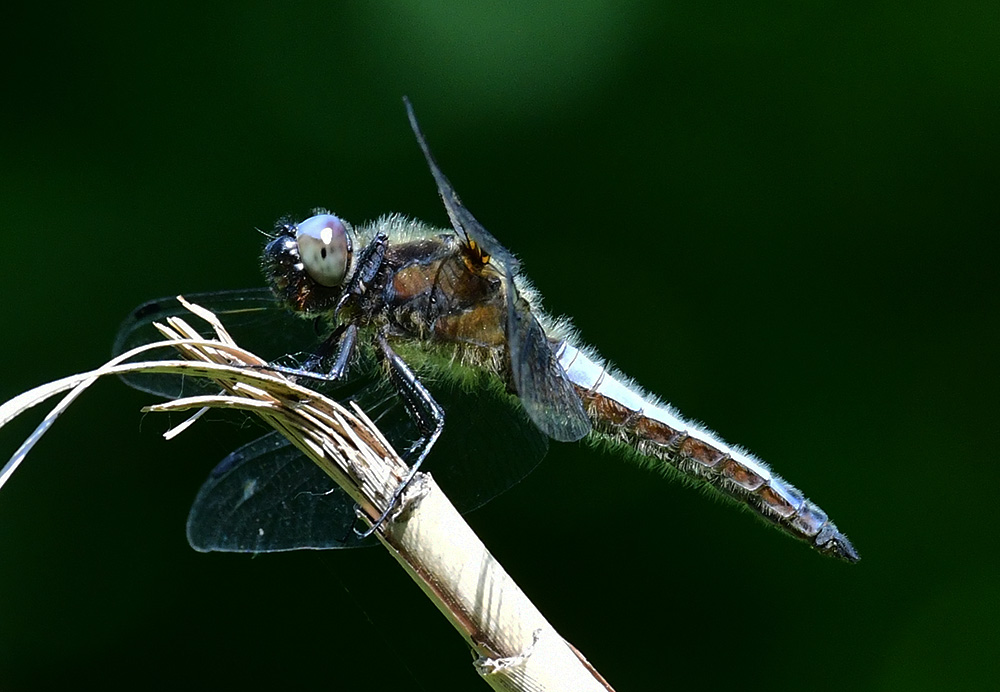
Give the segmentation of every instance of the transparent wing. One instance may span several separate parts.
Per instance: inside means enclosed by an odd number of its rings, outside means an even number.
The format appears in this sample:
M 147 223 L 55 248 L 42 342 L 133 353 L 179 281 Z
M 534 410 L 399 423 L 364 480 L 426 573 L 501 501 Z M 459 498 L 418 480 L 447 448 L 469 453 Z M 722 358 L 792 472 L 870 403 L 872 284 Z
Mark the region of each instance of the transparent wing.
M 481 506 L 519 482 L 535 468 L 548 451 L 548 438 L 528 417 L 515 396 L 505 393 L 498 382 L 497 386 L 482 387 L 473 393 L 458 387 L 431 387 L 432 392 L 445 412 L 445 429 L 426 462 L 426 470 L 432 473 L 459 511 L 468 512 Z
M 411 127 L 437 186 L 452 226 L 468 240 L 477 242 L 504 271 L 507 277 L 507 337 L 514 383 L 528 417 L 549 437 L 562 442 L 574 442 L 589 433 L 591 424 L 583 405 L 559 364 L 541 326 L 531 313 L 526 301 L 518 295 L 513 279 L 522 268 L 516 257 L 485 229 L 459 199 L 454 187 L 438 166 L 429 147 L 408 99 L 403 98 Z
M 542 327 L 531 313 L 528 304 L 517 292 L 512 280 L 508 279 L 506 288 L 507 310 L 507 338 L 514 384 L 526 412 L 539 429 L 554 439 L 567 442 L 579 440 L 591 431 L 591 422 L 582 402 L 558 361 Z
M 186 299 L 210 310 L 220 317 L 226 328 L 241 346 L 269 360 L 277 359 L 288 354 L 311 353 L 320 337 L 311 321 L 294 316 L 277 303 L 269 289 L 261 288 L 207 293 L 185 294 Z M 113 346 L 113 355 L 118 355 L 138 346 L 164 339 L 153 326 L 154 322 L 164 322 L 167 317 L 180 316 L 197 328 L 207 337 L 213 336 L 212 328 L 189 312 L 173 296 L 147 302 L 136 308 L 120 327 Z M 136 374 L 122 377 L 123 381 L 133 388 L 167 398 L 173 398 L 207 391 L 211 386 L 206 380 L 173 375 Z M 176 351 L 166 348 L 159 352 L 149 353 L 147 359 L 169 359 L 178 357 Z
M 441 198 L 454 228 L 468 240 L 473 240 L 479 245 L 503 267 L 510 271 L 509 277 L 519 272 L 519 261 L 497 239 L 482 226 L 461 202 L 451 183 L 439 168 L 431 152 L 417 121 L 412 107 L 408 99 L 404 97 L 404 102 L 412 129 L 436 183 Z
M 227 457 L 213 470 L 192 504 L 187 526 L 188 541 L 195 550 L 262 553 L 303 548 L 342 548 L 359 544 L 351 528 L 354 517 L 354 503 L 330 478 L 281 435 L 274 432 L 241 447 Z
M 357 541 L 353 531 L 354 503 L 328 476 L 277 433 L 271 433 L 233 452 L 216 467 L 197 495 L 188 519 L 188 539 L 199 551 L 268 552 L 310 548 L 317 549 L 354 547 L 371 543 Z M 425 470 L 431 472 L 460 512 L 475 509 L 520 481 L 540 462 L 547 450 L 547 438 L 528 420 L 514 398 L 494 386 L 474 393 L 458 388 L 435 388 L 435 396 L 446 411 L 445 431 L 426 460 Z M 352 398 L 358 401 L 397 449 L 406 450 L 419 433 L 386 382 L 376 380 L 356 391 Z
M 199 491 L 188 516 L 187 534 L 190 545 L 198 551 L 249 552 L 257 553 L 309 548 L 316 549 L 351 547 L 359 544 L 352 528 L 354 518 L 353 501 L 321 470 L 279 433 L 273 432 L 239 448 L 224 459 L 212 472 Z

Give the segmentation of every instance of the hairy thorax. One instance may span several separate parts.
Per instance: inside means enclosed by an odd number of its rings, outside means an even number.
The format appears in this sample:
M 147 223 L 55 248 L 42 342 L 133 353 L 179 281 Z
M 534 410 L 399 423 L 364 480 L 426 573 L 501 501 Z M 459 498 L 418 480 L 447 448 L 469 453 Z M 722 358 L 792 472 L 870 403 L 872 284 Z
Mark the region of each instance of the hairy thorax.
M 379 273 L 361 307 L 365 324 L 383 327 L 393 342 L 417 341 L 464 365 L 475 365 L 497 371 L 501 368 L 505 342 L 506 309 L 502 277 L 493 267 L 470 256 L 466 247 L 451 232 L 390 245 Z

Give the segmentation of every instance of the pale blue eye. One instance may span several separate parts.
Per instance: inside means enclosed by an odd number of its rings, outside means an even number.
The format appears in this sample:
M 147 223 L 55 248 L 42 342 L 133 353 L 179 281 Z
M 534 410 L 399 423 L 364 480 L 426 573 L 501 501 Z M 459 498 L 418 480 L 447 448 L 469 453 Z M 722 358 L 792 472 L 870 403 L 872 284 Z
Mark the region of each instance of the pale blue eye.
M 296 237 L 300 258 L 307 273 L 315 282 L 328 287 L 336 287 L 343 283 L 347 273 L 351 252 L 351 244 L 345 224 L 337 216 L 330 214 L 320 214 L 304 220 L 297 226 Z

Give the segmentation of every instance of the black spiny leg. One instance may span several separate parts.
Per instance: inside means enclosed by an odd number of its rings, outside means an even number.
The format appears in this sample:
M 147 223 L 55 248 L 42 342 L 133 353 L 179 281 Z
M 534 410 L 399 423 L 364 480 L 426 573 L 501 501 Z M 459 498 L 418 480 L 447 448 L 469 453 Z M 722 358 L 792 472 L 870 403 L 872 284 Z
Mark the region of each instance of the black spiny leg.
M 348 283 L 345 287 L 343 294 L 337 304 L 334 314 L 337 315 L 350 299 L 361 296 L 367 291 L 368 286 L 375 276 L 381 266 L 387 248 L 388 238 L 385 233 L 379 233 L 365 248 L 362 253 Z
M 385 359 L 388 366 L 390 379 L 401 397 L 408 413 L 416 425 L 421 436 L 408 450 L 407 456 L 417 455 L 406 476 L 395 490 L 387 508 L 383 513 L 369 528 L 362 532 L 356 531 L 360 538 L 366 538 L 376 531 L 394 508 L 443 430 L 444 424 L 444 411 L 405 363 L 392 349 L 381 332 L 377 339 L 381 357 Z
M 273 362 L 263 366 L 247 366 L 253 369 L 258 369 L 285 375 L 297 381 L 304 380 L 323 382 L 338 382 L 344 378 L 355 352 L 358 329 L 354 324 L 340 325 L 330 336 L 326 338 L 313 354 L 298 367 L 288 367 Z
M 338 327 L 320 346 L 317 350 L 303 365 L 301 370 L 311 373 L 324 374 L 321 379 L 333 381 L 341 380 L 345 375 L 355 350 L 358 328 L 354 323 Z

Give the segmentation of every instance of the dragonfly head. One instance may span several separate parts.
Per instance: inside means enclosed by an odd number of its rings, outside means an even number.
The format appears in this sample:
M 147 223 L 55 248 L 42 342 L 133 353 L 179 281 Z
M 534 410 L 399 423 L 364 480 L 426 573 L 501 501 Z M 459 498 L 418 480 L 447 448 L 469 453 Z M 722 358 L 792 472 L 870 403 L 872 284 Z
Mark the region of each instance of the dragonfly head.
M 262 258 L 262 268 L 269 285 L 276 297 L 294 311 L 312 314 L 329 310 L 336 304 L 352 267 L 353 251 L 350 227 L 334 214 L 323 212 L 314 215 L 297 224 L 285 218 L 276 223 L 275 237 L 265 246 Z

